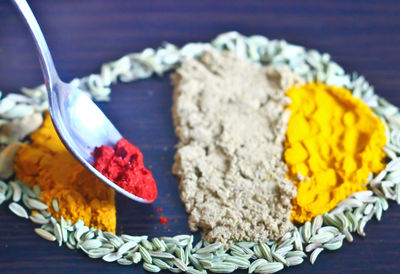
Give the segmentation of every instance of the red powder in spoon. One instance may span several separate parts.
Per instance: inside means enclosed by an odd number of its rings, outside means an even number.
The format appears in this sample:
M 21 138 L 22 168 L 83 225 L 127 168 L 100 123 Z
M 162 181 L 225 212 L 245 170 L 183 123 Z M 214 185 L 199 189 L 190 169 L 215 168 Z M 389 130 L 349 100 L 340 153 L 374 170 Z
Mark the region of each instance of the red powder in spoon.
M 156 184 L 151 172 L 145 168 L 143 161 L 143 155 L 138 148 L 130 143 L 126 139 L 122 138 L 117 143 L 114 148 L 107 146 L 96 147 L 93 154 L 95 160 L 93 166 L 106 177 L 127 191 L 135 195 L 144 199 L 153 201 L 157 196 L 157 189 Z

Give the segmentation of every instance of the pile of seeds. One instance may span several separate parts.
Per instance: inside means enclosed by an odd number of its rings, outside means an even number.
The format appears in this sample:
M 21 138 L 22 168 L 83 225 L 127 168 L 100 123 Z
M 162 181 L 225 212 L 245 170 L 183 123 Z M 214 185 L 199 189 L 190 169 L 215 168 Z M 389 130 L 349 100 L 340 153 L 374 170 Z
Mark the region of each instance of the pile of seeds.
M 140 53 L 130 54 L 116 61 L 103 65 L 100 74 L 93 74 L 82 79 L 75 79 L 72 83 L 88 90 L 97 100 L 107 100 L 110 92 L 110 85 L 119 81 L 129 82 L 142 78 L 148 78 L 154 73 L 161 74 L 179 65 L 181 58 L 195 58 L 201 56 L 202 52 L 210 47 L 220 50 L 229 50 L 241 57 L 265 64 L 287 65 L 295 72 L 309 81 L 317 80 L 331 85 L 342 86 L 352 91 L 354 96 L 361 98 L 387 125 L 388 143 L 384 149 L 390 159 L 385 169 L 375 177 L 370 176 L 368 185 L 371 190 L 354 193 L 329 213 L 319 215 L 313 220 L 285 234 L 277 241 L 256 243 L 252 242 L 237 242 L 224 250 L 220 243 L 209 244 L 203 240 L 193 245 L 193 235 L 182 235 L 149 239 L 145 236 L 118 235 L 87 227 L 80 221 L 74 224 L 63 219 L 56 220 L 47 211 L 47 206 L 40 201 L 40 189 L 36 186 L 32 189 L 20 181 L 13 180 L 6 183 L 0 180 L 0 204 L 10 200 L 9 209 L 19 217 L 27 218 L 42 227 L 34 229 L 38 235 L 50 241 L 56 241 L 60 246 L 64 243 L 69 249 L 80 249 L 92 258 L 101 258 L 105 261 L 128 265 L 142 263 L 145 270 L 156 273 L 164 269 L 172 272 L 205 273 L 209 271 L 219 273 L 229 273 L 239 269 L 248 269 L 250 273 L 272 273 L 289 266 L 301 264 L 309 252 L 310 262 L 314 263 L 320 252 L 340 249 L 344 240 L 353 241 L 352 232 L 365 237 L 365 225 L 373 218 L 380 220 L 383 212 L 388 209 L 388 200 L 394 200 L 400 204 L 400 114 L 399 109 L 374 94 L 374 90 L 362 76 L 348 76 L 338 64 L 331 62 L 329 54 L 321 54 L 314 50 L 306 50 L 302 47 L 275 40 L 270 41 L 262 36 L 245 37 L 235 32 L 219 35 L 212 43 L 191 43 L 179 49 L 175 45 L 168 44 L 157 50 L 147 49 Z M 0 125 L 7 125 L 16 119 L 43 111 L 47 105 L 45 88 L 41 86 L 33 89 L 23 89 L 24 95 L 10 94 L 0 101 Z M 13 139 L 5 138 L 0 141 L 9 146 L 15 144 Z M 8 161 L 3 150 L 0 154 L 0 161 Z M 55 199 L 52 204 L 54 210 L 58 212 L 58 203 Z M 27 209 L 38 211 L 30 216 Z

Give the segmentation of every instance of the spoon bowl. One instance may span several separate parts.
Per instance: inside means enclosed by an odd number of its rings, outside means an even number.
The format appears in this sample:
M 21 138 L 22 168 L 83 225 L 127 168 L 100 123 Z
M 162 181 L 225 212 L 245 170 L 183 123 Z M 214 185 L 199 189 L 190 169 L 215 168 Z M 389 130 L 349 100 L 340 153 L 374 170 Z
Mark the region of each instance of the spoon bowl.
M 26 22 L 35 41 L 42 71 L 48 95 L 50 115 L 54 126 L 61 140 L 67 149 L 88 169 L 96 176 L 111 187 L 122 194 L 133 200 L 144 203 L 150 203 L 155 200 L 147 200 L 137 196 L 125 190 L 110 180 L 93 167 L 94 159 L 92 153 L 96 147 L 104 145 L 112 147 L 123 137 L 111 122 L 85 92 L 72 85 L 61 81 L 57 73 L 49 50 L 43 35 L 37 22 L 29 6 L 25 0 L 11 0 L 15 5 Z

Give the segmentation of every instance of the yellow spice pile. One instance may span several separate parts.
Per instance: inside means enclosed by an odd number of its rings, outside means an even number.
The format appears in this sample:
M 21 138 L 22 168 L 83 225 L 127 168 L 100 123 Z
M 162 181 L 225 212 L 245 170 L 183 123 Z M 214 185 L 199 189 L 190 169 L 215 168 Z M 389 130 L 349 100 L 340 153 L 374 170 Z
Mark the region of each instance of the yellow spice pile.
M 49 114 L 46 112 L 44 122 L 41 128 L 31 135 L 31 144 L 22 145 L 15 158 L 14 164 L 14 168 L 16 172 L 16 177 L 31 186 L 38 185 L 41 190 L 41 200 L 48 205 L 50 211 L 55 218 L 59 218 L 62 216 L 67 220 L 74 222 L 82 219 L 87 226 L 91 226 L 115 233 L 116 221 L 116 212 L 114 198 L 114 191 L 99 180 L 71 155 L 64 146 L 60 140 L 52 124 Z M 55 212 L 51 205 L 53 199 L 57 199 L 59 204 L 59 212 Z
M 297 196 L 293 201 L 292 220 L 300 223 L 310 220 L 315 216 L 329 211 L 352 193 L 366 189 L 367 178 L 371 172 L 375 173 L 384 168 L 383 161 L 385 155 L 382 149 L 386 142 L 384 125 L 361 100 L 352 96 L 350 91 L 343 88 L 333 87 L 322 84 L 311 83 L 306 85 L 289 89 L 286 94 L 293 100 L 290 106 L 291 116 L 288 124 L 287 137 L 285 143 L 286 150 L 284 156 L 289 169 L 288 174 L 298 187 Z M 299 180 L 298 175 L 304 176 L 304 180 Z

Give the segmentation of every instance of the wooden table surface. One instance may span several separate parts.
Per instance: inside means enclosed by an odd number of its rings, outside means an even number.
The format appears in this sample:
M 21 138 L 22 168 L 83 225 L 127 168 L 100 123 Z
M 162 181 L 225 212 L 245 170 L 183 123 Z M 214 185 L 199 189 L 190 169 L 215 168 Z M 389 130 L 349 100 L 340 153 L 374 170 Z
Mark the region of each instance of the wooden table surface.
M 280 38 L 331 54 L 347 71 L 357 71 L 365 76 L 375 87 L 377 92 L 396 104 L 400 106 L 400 1 L 226 1 L 129 1 L 123 0 L 105 1 L 66 1 L 32 1 L 31 5 L 42 27 L 54 56 L 60 74 L 64 80 L 87 75 L 98 70 L 103 62 L 113 60 L 127 53 L 139 51 L 147 47 L 158 47 L 164 40 L 179 45 L 194 41 L 208 41 L 220 33 L 236 29 L 246 35 L 259 34 L 272 38 Z M 114 86 L 112 96 L 112 102 L 99 104 L 124 135 L 143 150 L 146 164 L 151 166 L 159 186 L 159 199 L 152 205 L 140 205 L 117 194 L 118 231 L 134 234 L 147 234 L 151 236 L 172 235 L 190 232 L 187 226 L 187 216 L 178 197 L 177 180 L 171 173 L 175 145 L 177 141 L 174 135 L 170 111 L 172 90 L 167 77 Z M 0 206 L 0 272 L 56 273 L 67 272 L 81 273 L 88 272 L 143 272 L 141 267 L 126 267 L 91 259 L 82 254 L 43 240 L 33 233 L 34 224 L 13 215 L 5 206 Z M 366 228 L 367 238 L 356 237 L 352 244 L 346 243 L 340 251 L 322 253 L 313 267 L 307 262 L 298 267 L 286 269 L 288 273 L 301 272 L 332 273 L 400 271 L 400 208 L 392 203 L 390 210 L 385 213 L 381 222 L 371 221 Z M 32 41 L 24 25 L 9 1 L 0 1 L 0 90 L 5 92 L 18 91 L 21 86 L 32 87 L 41 84 L 42 80 Z M 164 207 L 162 214 L 170 219 L 168 225 L 161 225 L 157 219 L 162 215 L 156 211 L 156 207 Z

